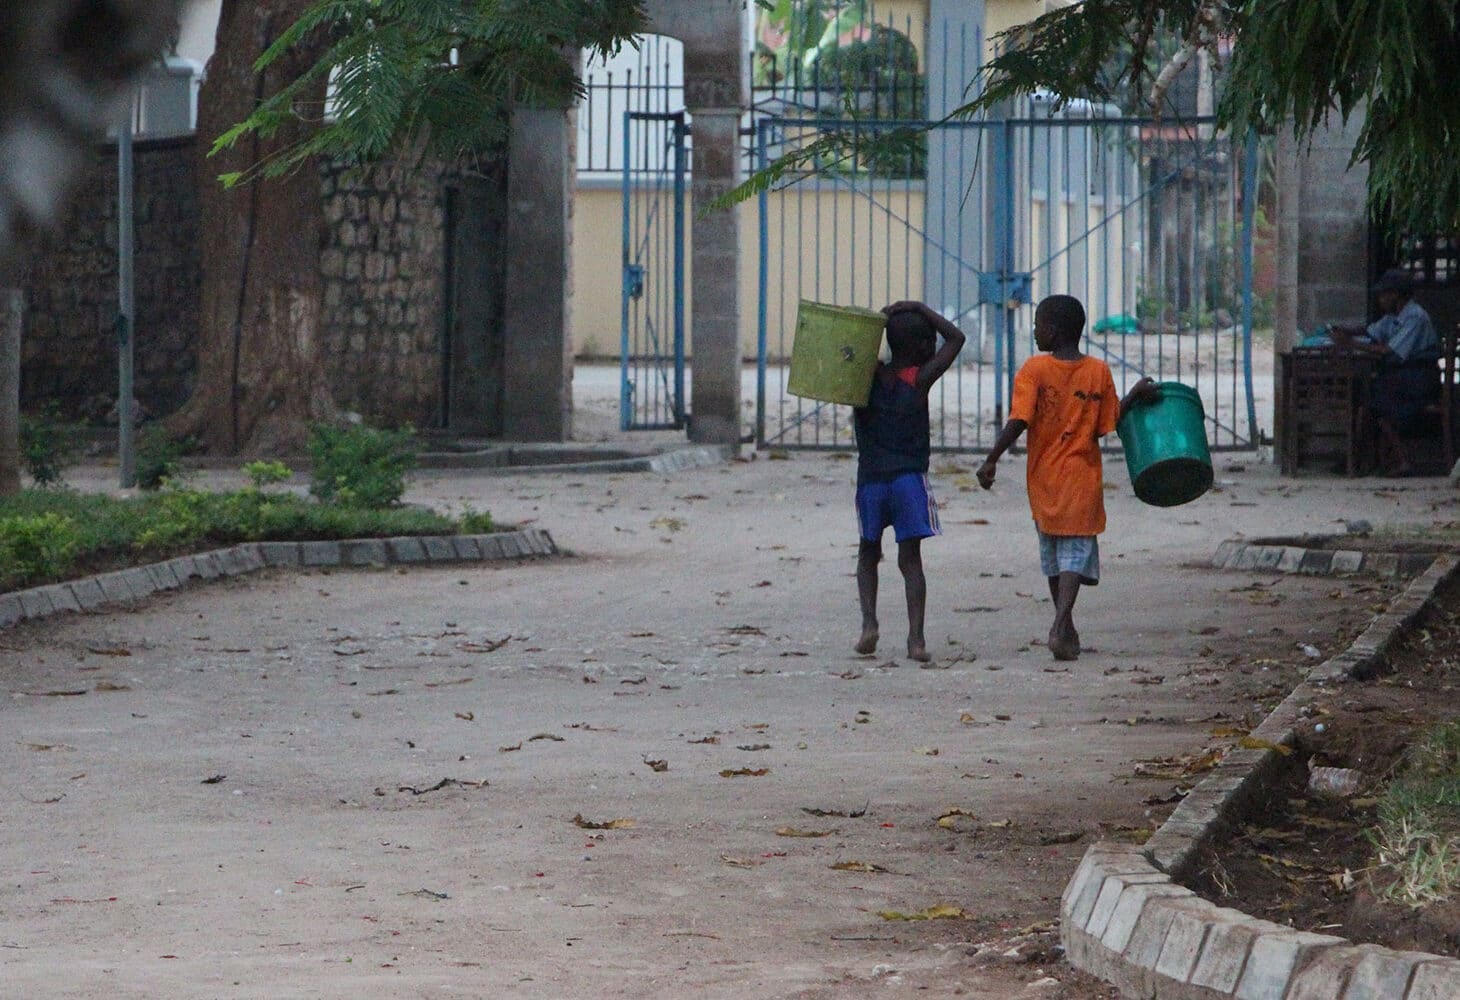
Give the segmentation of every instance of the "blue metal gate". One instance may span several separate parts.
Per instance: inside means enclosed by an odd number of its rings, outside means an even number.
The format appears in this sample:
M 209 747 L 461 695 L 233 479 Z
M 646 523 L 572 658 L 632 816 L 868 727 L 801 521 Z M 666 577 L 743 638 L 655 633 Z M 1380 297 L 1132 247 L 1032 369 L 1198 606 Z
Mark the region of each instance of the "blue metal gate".
M 630 111 L 624 113 L 622 182 L 623 248 L 621 324 L 621 429 L 626 430 L 673 429 L 685 427 L 685 211 L 688 159 L 686 114 Z
M 970 338 L 958 365 L 936 386 L 931 401 L 935 449 L 987 449 L 1006 415 L 1014 374 L 1033 351 L 1032 306 L 1049 293 L 1080 297 L 1090 318 L 1084 350 L 1107 361 L 1122 389 L 1143 375 L 1186 382 L 1201 392 L 1214 448 L 1251 448 L 1258 438 L 1252 381 L 1252 248 L 1255 172 L 1253 146 L 1217 134 L 1211 119 L 1157 122 L 1076 103 L 1058 110 L 1036 101 L 1018 119 L 938 123 L 901 162 L 882 154 L 850 153 L 759 197 L 759 379 L 756 437 L 760 446 L 846 448 L 853 443 L 849 410 L 788 395 L 785 388 L 797 303 L 802 298 L 875 308 L 903 297 L 922 299 L 961 326 Z M 897 129 L 929 123 L 766 117 L 757 122 L 755 155 L 759 167 L 824 135 L 843 134 L 847 150 L 859 150 L 869 129 Z

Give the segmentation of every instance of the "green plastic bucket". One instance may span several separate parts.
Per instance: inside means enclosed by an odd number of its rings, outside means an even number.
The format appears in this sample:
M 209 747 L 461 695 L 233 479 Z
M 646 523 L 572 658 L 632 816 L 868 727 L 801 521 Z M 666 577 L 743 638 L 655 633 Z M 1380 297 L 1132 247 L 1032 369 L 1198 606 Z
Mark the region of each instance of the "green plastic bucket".
M 791 394 L 826 402 L 863 406 L 867 403 L 880 350 L 886 318 L 882 313 L 855 307 L 842 307 L 802 300 L 799 305 L 787 389 Z
M 1123 446 L 1128 470 L 1136 496 L 1145 503 L 1161 508 L 1187 503 L 1201 496 L 1212 486 L 1214 477 L 1205 430 L 1205 417 L 1200 396 L 1194 389 L 1177 382 L 1158 382 L 1162 397 L 1153 403 L 1136 403 L 1118 424 L 1117 431 Z

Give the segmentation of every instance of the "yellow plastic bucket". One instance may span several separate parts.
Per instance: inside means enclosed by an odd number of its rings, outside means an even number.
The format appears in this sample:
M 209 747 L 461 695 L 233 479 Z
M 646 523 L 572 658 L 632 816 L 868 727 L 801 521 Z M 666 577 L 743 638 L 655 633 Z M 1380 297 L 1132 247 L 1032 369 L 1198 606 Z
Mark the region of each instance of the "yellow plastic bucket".
M 883 313 L 863 308 L 838 306 L 802 300 L 799 304 L 787 390 L 794 395 L 826 402 L 862 406 L 867 403 L 881 347 L 885 321 Z

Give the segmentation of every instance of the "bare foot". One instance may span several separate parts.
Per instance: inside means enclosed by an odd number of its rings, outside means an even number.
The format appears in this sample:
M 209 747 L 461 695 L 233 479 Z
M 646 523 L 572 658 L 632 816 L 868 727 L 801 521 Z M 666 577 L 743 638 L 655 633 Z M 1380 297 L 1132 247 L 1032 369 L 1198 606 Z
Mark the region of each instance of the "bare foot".
M 856 653 L 864 655 L 875 652 L 879 637 L 879 633 L 876 627 L 865 628 L 854 647 Z
M 1078 659 L 1081 651 L 1078 635 L 1072 632 L 1068 635 L 1060 635 L 1052 630 L 1048 637 L 1048 648 L 1056 661 L 1072 661 Z
M 907 654 L 909 659 L 922 663 L 931 662 L 932 657 L 927 650 L 925 642 L 919 641 L 909 640 L 907 648 Z

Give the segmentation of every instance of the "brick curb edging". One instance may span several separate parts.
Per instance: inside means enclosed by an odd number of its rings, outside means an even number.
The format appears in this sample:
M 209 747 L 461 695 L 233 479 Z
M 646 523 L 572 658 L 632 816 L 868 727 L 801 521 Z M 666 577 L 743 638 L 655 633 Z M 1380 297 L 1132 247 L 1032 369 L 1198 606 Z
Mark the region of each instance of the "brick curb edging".
M 1190 876 L 1201 850 L 1223 831 L 1282 769 L 1284 755 L 1274 750 L 1234 748 L 1191 792 L 1144 845 L 1097 843 L 1088 850 L 1061 898 L 1061 937 L 1070 963 L 1118 987 L 1126 997 L 1161 1000 L 1460 1000 L 1460 961 L 1422 952 L 1403 952 L 1294 929 L 1208 902 L 1178 882 Z M 1460 557 L 1445 555 L 1434 558 L 1428 569 L 1344 652 L 1316 667 L 1252 734 L 1256 739 L 1290 747 L 1313 704 L 1333 687 L 1373 673 L 1394 641 L 1419 617 L 1439 586 L 1460 575 Z
M 63 611 L 82 612 L 138 601 L 156 592 L 177 589 L 196 581 L 241 575 L 269 568 L 361 567 L 375 565 L 432 565 L 544 557 L 559 554 L 550 534 L 541 528 L 478 535 L 424 536 L 326 541 L 247 543 L 79 579 L 0 595 L 0 629 L 25 621 L 44 618 Z
M 1435 558 L 1434 553 L 1367 552 L 1358 550 L 1305 548 L 1300 546 L 1253 543 L 1230 539 L 1220 545 L 1211 562 L 1212 568 L 1243 571 L 1255 570 L 1316 575 L 1364 573 L 1403 579 L 1412 578 L 1425 571 Z

